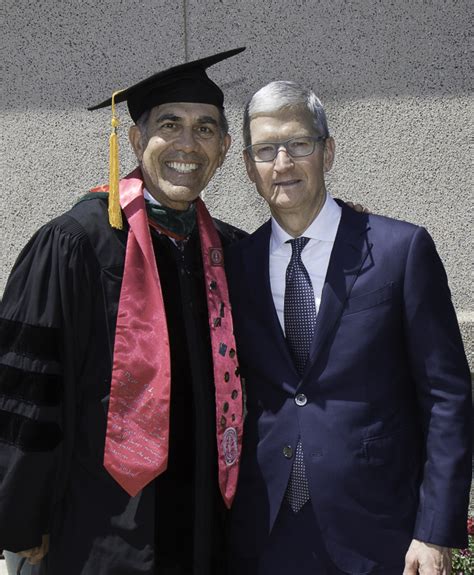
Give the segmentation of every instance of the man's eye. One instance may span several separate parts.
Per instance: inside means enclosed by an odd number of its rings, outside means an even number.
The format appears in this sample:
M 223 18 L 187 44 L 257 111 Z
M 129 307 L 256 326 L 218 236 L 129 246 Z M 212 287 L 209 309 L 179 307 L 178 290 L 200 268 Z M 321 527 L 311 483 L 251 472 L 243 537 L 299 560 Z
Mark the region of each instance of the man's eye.
M 290 151 L 299 152 L 304 152 L 308 151 L 311 147 L 312 146 L 312 142 L 303 139 L 301 140 L 292 140 L 289 144 Z
M 266 159 L 270 157 L 273 157 L 275 153 L 275 146 L 270 144 L 266 145 L 258 146 L 254 146 L 254 152 L 257 157 L 264 159 Z
M 255 147 L 257 153 L 261 153 L 265 154 L 272 153 L 274 152 L 275 146 L 271 145 L 264 145 L 266 146 L 261 146 Z
M 160 129 L 162 129 L 171 130 L 176 128 L 176 124 L 172 122 L 166 122 L 159 125 Z
M 212 136 L 214 134 L 214 130 L 208 126 L 201 126 L 198 128 L 198 132 L 201 136 L 208 137 Z

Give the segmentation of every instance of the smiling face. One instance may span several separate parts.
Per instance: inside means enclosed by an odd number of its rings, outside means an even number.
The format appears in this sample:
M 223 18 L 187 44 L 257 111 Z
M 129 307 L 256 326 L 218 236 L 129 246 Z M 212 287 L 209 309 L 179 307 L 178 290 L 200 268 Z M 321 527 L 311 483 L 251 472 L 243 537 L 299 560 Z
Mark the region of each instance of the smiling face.
M 217 107 L 209 104 L 187 103 L 167 103 L 155 107 L 151 110 L 145 129 L 140 129 L 136 124 L 130 128 L 130 140 L 136 156 L 140 163 L 146 187 L 152 196 L 165 206 L 180 210 L 188 209 L 189 203 L 195 200 L 206 186 L 218 167 L 222 164 L 230 144 L 230 135 L 223 136 L 219 127 L 219 111 Z
M 282 146 L 274 160 L 269 162 L 256 163 L 251 160 L 248 153 L 244 151 L 244 159 L 249 177 L 255 184 L 259 193 L 268 203 L 272 214 L 282 227 L 286 229 L 285 220 L 298 218 L 310 224 L 315 218 L 324 204 L 326 193 L 324 178 L 324 173 L 331 168 L 334 157 L 334 140 L 328 137 L 324 142 L 316 143 L 314 152 L 310 156 L 291 158 Z M 291 138 L 305 136 L 319 136 L 315 133 L 310 113 L 303 109 L 283 110 L 274 113 L 257 115 L 250 120 L 251 145 L 266 142 L 285 142 Z

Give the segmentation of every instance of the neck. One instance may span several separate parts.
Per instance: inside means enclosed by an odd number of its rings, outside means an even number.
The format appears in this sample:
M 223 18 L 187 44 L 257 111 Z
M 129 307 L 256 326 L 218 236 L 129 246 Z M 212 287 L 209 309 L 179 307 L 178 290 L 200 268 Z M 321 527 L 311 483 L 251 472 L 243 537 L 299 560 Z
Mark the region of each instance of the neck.
M 147 185 L 147 189 L 150 194 L 160 205 L 174 210 L 183 212 L 188 210 L 192 202 L 184 201 L 172 201 L 168 198 L 162 194 L 158 194 L 152 190 L 150 190 Z
M 188 210 L 183 211 L 179 211 L 169 207 L 152 203 L 147 200 L 146 208 L 150 223 L 161 232 L 175 239 L 183 239 L 191 235 L 196 223 L 196 212 L 195 205 L 191 204 Z
M 294 238 L 300 237 L 313 222 L 322 210 L 326 199 L 326 195 L 325 193 L 313 210 L 305 211 L 300 209 L 294 211 L 290 210 L 286 211 L 281 211 L 271 210 L 272 215 L 284 231 L 285 231 Z
M 143 169 L 142 170 L 142 174 L 143 180 L 145 187 L 151 196 L 160 204 L 165 207 L 167 207 L 177 211 L 186 211 L 190 206 L 192 202 L 188 201 L 180 200 L 175 201 L 171 200 L 164 194 L 158 189 L 154 187 L 152 183 Z

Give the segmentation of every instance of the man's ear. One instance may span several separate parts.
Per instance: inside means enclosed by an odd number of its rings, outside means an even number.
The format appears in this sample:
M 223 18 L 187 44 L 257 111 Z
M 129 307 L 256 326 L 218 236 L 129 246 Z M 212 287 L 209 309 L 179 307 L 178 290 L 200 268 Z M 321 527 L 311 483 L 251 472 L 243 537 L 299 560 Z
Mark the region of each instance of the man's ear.
M 222 141 L 221 148 L 221 152 L 219 160 L 219 167 L 221 167 L 223 163 L 231 144 L 231 138 L 230 134 L 226 134 L 223 139 Z
M 143 159 L 144 147 L 142 138 L 142 134 L 140 128 L 135 124 L 130 127 L 129 132 L 129 140 L 136 156 L 139 162 Z
M 324 172 L 329 172 L 332 167 L 334 161 L 335 155 L 335 143 L 334 138 L 328 137 L 325 142 L 324 152 L 323 163 Z
M 243 158 L 245 163 L 246 169 L 248 176 L 251 181 L 251 182 L 255 183 L 255 164 L 251 159 L 247 151 L 244 148 L 243 153 Z

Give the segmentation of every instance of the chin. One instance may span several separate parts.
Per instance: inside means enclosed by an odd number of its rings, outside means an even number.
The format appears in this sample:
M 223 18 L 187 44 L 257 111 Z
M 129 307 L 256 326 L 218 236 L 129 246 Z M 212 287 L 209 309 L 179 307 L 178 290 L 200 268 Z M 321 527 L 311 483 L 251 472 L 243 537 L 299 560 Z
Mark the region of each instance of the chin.
M 174 202 L 191 202 L 195 200 L 201 193 L 188 187 L 176 185 L 169 184 L 161 187 L 161 194 L 160 194 L 165 201 Z
M 300 205 L 299 198 L 297 198 L 285 196 L 286 197 L 279 197 L 273 204 L 273 206 L 277 209 L 294 209 L 300 207 L 304 207 Z

